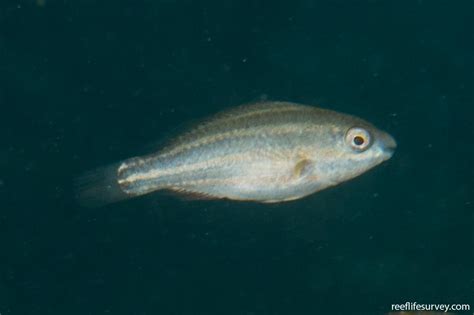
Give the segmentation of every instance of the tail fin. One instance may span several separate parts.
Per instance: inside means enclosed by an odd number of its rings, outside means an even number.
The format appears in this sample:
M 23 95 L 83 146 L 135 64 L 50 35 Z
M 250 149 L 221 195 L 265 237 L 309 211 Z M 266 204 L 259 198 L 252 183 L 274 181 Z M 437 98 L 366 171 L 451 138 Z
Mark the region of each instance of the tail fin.
M 118 183 L 118 177 L 117 173 L 120 162 L 112 165 L 96 169 L 97 170 L 90 171 L 76 178 L 74 185 L 75 195 L 80 204 L 85 207 L 93 208 L 100 207 L 126 199 L 132 198 L 134 196 L 128 194 L 123 191 Z

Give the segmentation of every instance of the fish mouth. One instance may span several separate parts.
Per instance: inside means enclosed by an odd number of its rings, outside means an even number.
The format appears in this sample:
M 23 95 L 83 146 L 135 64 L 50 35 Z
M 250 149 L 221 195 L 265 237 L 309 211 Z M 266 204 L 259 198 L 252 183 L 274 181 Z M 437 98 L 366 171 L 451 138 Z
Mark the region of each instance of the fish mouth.
M 380 140 L 380 145 L 382 149 L 382 150 L 387 157 L 387 159 L 391 158 L 391 157 L 394 153 L 397 147 L 397 144 L 395 140 L 392 136 L 387 133 L 382 133 L 379 142 Z

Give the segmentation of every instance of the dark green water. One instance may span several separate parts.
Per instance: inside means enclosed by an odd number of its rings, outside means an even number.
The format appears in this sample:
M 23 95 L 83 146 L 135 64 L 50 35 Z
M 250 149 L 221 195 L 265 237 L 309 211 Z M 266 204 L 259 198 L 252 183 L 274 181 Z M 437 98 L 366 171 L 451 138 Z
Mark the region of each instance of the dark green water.
M 470 1 L 192 1 L 188 0 L 124 1 L 0 1 L 0 314 L 9 314 L 365 314 L 385 314 L 393 303 L 474 303 L 474 167 L 474 31 L 474 3 Z M 72 196 L 71 180 L 83 171 L 137 154 L 150 143 L 166 139 L 177 127 L 225 108 L 263 98 L 313 104 L 361 116 L 393 134 L 399 145 L 393 159 L 357 179 L 298 201 L 273 206 L 225 201 L 185 201 L 166 195 L 147 197 L 94 210 L 80 208 Z

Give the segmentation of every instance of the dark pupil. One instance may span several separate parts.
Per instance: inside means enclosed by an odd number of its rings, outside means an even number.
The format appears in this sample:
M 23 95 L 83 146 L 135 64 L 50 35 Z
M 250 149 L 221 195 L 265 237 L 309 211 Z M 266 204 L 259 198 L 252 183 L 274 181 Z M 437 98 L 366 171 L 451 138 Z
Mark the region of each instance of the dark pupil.
M 360 145 L 364 144 L 365 141 L 363 137 L 359 136 L 355 136 L 353 140 L 354 144 L 358 146 L 360 146 Z

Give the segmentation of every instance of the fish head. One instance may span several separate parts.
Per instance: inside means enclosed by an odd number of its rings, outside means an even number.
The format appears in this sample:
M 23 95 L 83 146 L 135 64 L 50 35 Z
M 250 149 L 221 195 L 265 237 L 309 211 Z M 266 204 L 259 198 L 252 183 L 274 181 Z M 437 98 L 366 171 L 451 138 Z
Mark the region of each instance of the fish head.
M 391 158 L 395 151 L 397 144 L 392 136 L 369 123 L 355 117 L 343 115 L 341 119 L 326 126 L 321 132 L 326 134 L 321 136 L 314 151 L 314 158 L 317 178 L 319 173 L 320 187 L 321 189 L 325 187 L 332 186 L 350 179 L 364 173 L 370 169 Z

